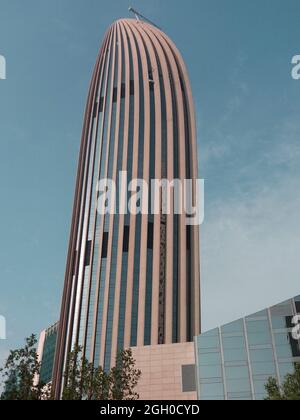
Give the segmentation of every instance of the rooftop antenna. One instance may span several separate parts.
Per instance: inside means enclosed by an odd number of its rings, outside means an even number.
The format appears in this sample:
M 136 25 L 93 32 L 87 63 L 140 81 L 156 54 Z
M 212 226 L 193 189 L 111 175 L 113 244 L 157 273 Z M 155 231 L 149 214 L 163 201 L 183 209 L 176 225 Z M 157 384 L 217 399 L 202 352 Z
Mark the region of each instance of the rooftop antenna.
M 159 29 L 162 29 L 160 28 L 150 20 L 141 14 L 132 7 L 129 7 L 129 12 L 133 13 L 135 16 L 137 20 L 138 21 L 143 20 L 149 23 Z

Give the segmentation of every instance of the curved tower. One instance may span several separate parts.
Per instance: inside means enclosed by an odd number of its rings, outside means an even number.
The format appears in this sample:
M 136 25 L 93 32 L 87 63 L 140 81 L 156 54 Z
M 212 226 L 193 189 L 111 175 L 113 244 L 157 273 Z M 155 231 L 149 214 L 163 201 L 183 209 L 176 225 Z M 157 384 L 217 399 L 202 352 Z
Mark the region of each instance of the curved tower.
M 159 29 L 146 22 L 125 18 L 114 23 L 107 32 L 95 66 L 88 97 L 81 144 L 71 231 L 54 374 L 54 385 L 59 390 L 66 356 L 75 343 L 83 347 L 86 357 L 97 366 L 101 365 L 108 369 L 114 361 L 117 350 L 129 347 L 187 342 L 200 332 L 199 228 L 186 225 L 185 215 L 175 214 L 171 203 L 171 214 L 120 214 L 120 201 L 117 195 L 116 214 L 101 215 L 97 211 L 98 181 L 105 178 L 115 180 L 117 188 L 128 188 L 120 184 L 119 171 L 128 172 L 128 180 L 139 178 L 149 183 L 152 179 L 183 180 L 197 178 L 197 149 L 195 117 L 191 90 L 186 68 L 182 58 L 174 43 Z

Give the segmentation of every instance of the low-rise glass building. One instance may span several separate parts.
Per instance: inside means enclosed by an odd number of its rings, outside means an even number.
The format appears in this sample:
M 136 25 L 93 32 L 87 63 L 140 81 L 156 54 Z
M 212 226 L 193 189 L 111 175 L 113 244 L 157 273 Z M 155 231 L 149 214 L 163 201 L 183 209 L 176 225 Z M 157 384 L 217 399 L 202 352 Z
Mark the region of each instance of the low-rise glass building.
M 195 338 L 197 374 L 197 385 L 198 399 L 203 400 L 263 400 L 267 396 L 265 386 L 270 377 L 275 377 L 280 385 L 288 373 L 294 373 L 295 364 L 300 362 L 300 341 L 295 338 L 295 316 L 300 313 L 300 296 L 275 306 L 210 331 Z
M 41 364 L 39 380 L 40 383 L 47 384 L 52 381 L 53 368 L 56 346 L 58 329 L 59 323 L 56 323 L 50 327 L 45 330 L 41 332 L 39 342 L 38 350 L 39 360 Z

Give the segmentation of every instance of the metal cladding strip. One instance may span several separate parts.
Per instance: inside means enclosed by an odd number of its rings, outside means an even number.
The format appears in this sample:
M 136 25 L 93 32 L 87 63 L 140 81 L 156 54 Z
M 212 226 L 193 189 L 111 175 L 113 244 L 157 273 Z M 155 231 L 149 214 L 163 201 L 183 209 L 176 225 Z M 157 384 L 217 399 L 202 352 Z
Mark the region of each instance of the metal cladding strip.
M 128 36 L 129 44 L 132 54 L 133 65 L 134 95 L 134 124 L 133 147 L 133 154 L 132 179 L 136 179 L 138 176 L 138 163 L 139 141 L 139 125 L 140 103 L 139 78 L 138 54 L 135 42 L 129 25 L 124 20 L 124 29 L 125 27 Z M 124 343 L 125 348 L 131 347 L 131 331 L 132 315 L 133 293 L 134 260 L 135 250 L 136 222 L 136 217 L 131 214 L 130 221 L 130 233 L 129 246 L 128 263 L 127 284 L 126 301 L 125 320 Z
M 188 106 L 190 137 L 191 153 L 189 157 L 192 168 L 192 177 L 194 180 L 198 179 L 199 174 L 199 170 L 197 150 L 197 134 L 195 110 L 191 86 L 186 66 L 180 53 L 173 41 L 162 33 L 162 35 L 166 40 L 166 41 L 176 53 L 177 64 L 183 76 L 183 80 L 185 87 L 185 91 L 187 96 Z M 194 336 L 201 334 L 201 313 L 200 309 L 201 305 L 200 282 L 200 229 L 198 225 L 192 228 L 193 244 L 192 249 L 192 253 L 193 271 L 192 269 L 194 291 L 193 289 L 193 301 L 194 321 Z M 195 195 L 194 196 L 194 206 L 196 204 Z
M 161 101 L 160 88 L 157 59 L 153 46 L 153 44 L 147 31 L 146 33 L 142 25 L 137 27 L 141 34 L 143 34 L 143 39 L 150 61 L 154 86 L 154 98 L 155 104 L 154 109 L 150 111 L 155 113 L 155 120 L 158 121 L 161 116 L 160 112 L 161 108 Z M 152 306 L 151 315 L 152 313 L 152 321 L 151 323 L 152 327 L 156 328 L 156 335 L 157 337 L 155 341 L 156 345 L 158 342 L 158 304 L 159 296 L 158 282 L 152 281 L 153 292 L 152 294 L 158 298 L 155 300 L 155 306 L 153 306 L 153 300 L 151 304 Z M 159 231 L 160 229 L 160 215 L 155 216 L 155 220 L 157 223 Z M 155 128 L 156 132 L 154 138 L 149 140 L 156 143 L 157 135 L 157 129 Z M 157 269 L 152 266 L 152 271 Z M 158 278 L 153 275 L 153 279 Z M 146 311 L 146 306 L 144 311 Z M 153 145 L 156 146 L 156 144 Z
M 86 159 L 84 172 L 83 189 L 81 196 L 81 206 L 79 220 L 79 230 L 77 233 L 77 242 L 76 247 L 77 257 L 76 268 L 74 274 L 74 288 L 73 299 L 70 306 L 70 312 L 69 316 L 71 321 L 72 327 L 69 332 L 69 350 L 76 343 L 78 338 L 79 324 L 81 309 L 80 305 L 81 301 L 81 293 L 83 278 L 85 251 L 85 242 L 83 239 L 86 235 L 88 221 L 86 215 L 86 211 L 88 195 L 87 196 L 88 184 L 88 175 L 90 167 L 89 164 L 91 157 L 91 150 L 92 146 L 91 142 L 93 126 L 93 118 L 91 117 L 93 110 L 95 100 L 97 83 L 98 83 L 98 78 L 100 67 L 100 63 L 97 67 L 97 71 L 93 88 L 93 96 L 91 108 L 91 113 L 89 116 L 89 127 Z
M 162 113 L 161 102 L 162 96 L 160 84 L 160 77 L 158 67 L 158 63 L 155 51 L 152 43 L 153 35 L 150 31 L 147 31 L 147 35 L 149 39 L 148 43 L 149 47 L 148 49 L 153 68 L 154 91 L 155 105 L 155 179 L 161 179 L 162 175 L 162 167 L 161 163 L 162 153 Z M 152 289 L 152 298 L 151 341 L 151 345 L 158 345 L 159 341 L 159 288 L 160 266 L 160 246 L 153 246 Z M 153 240 L 153 244 L 160 244 L 161 228 L 161 214 L 154 214 Z
M 176 97 L 178 113 L 179 139 L 179 176 L 182 183 L 186 178 L 186 140 L 184 118 L 184 108 L 183 95 L 181 87 L 180 77 L 175 59 L 177 52 L 173 52 L 166 41 L 167 36 L 162 36 L 162 32 L 158 30 L 153 30 L 150 25 L 150 30 L 154 32 L 159 39 L 169 61 L 176 91 Z M 187 280 L 186 276 L 187 272 L 187 245 L 186 224 L 185 215 L 180 215 L 179 230 L 179 253 L 180 257 L 179 266 L 179 291 L 180 295 L 179 302 L 179 342 L 187 342 Z M 182 208 L 184 208 L 184 203 L 182 197 Z
M 115 66 L 115 75 L 114 79 L 117 79 L 117 91 L 116 114 L 114 123 L 115 125 L 114 130 L 114 153 L 112 177 L 116 185 L 118 174 L 118 156 L 120 149 L 120 141 L 122 141 L 122 137 L 120 140 L 120 135 L 119 131 L 120 127 L 121 93 L 122 77 L 122 59 L 121 40 L 121 36 L 120 29 L 118 24 L 116 24 L 117 35 L 116 44 L 116 57 L 118 57 L 118 67 Z M 107 311 L 106 329 L 106 333 L 105 346 L 107 346 L 107 333 L 113 328 L 109 324 L 110 320 L 109 316 L 110 300 L 110 295 L 112 292 L 112 282 L 114 282 L 114 288 L 115 285 L 117 274 L 120 278 L 121 272 L 115 274 L 116 278 L 113 278 L 112 273 L 112 265 L 110 262 L 108 271 L 109 287 L 109 297 Z M 119 214 L 115 214 L 110 216 L 110 222 L 109 231 L 111 235 L 111 243 L 109 247 L 111 251 L 109 258 L 112 259 L 113 247 L 114 243 L 113 242 L 114 238 L 115 224 L 118 223 L 119 218 Z M 118 244 L 120 244 L 119 229 L 118 225 L 117 238 Z M 112 309 L 114 311 L 114 300 L 113 298 Z M 114 292 L 112 295 L 114 299 Z M 116 87 L 114 84 L 114 90 Z M 119 255 L 120 253 L 120 247 L 119 249 Z M 122 253 L 121 256 L 122 259 Z M 105 352 L 106 355 L 106 349 Z
M 133 28 L 132 30 L 136 40 L 141 59 L 143 79 L 144 95 L 144 127 L 143 142 L 144 146 L 143 161 L 143 179 L 149 186 L 149 172 L 150 166 L 149 162 L 150 150 L 150 99 L 149 76 L 149 72 L 147 58 L 142 38 L 137 28 Z M 146 281 L 147 259 L 148 213 L 148 205 L 147 208 L 147 213 L 142 215 L 140 249 L 140 260 L 139 283 L 138 312 L 137 333 L 137 346 L 143 346 L 144 344 L 145 310 L 146 298 Z
M 169 182 L 172 182 L 174 178 L 174 143 L 173 120 L 174 116 L 173 111 L 171 86 L 166 57 L 158 38 L 154 35 L 152 39 L 153 44 L 159 58 L 161 67 L 166 100 L 167 137 L 168 138 L 162 140 L 167 142 L 167 152 L 168 156 L 167 167 L 167 178 Z M 165 333 L 164 340 L 164 344 L 172 344 L 173 328 L 173 257 L 174 259 L 173 245 L 168 250 L 166 261 L 166 273 L 165 296 L 165 324 L 164 329 Z M 166 244 L 173 244 L 174 236 L 174 192 L 172 189 L 170 200 L 170 213 L 167 217 L 167 231 Z
M 74 244 L 73 251 L 74 255 L 76 251 L 76 264 L 74 267 L 74 276 L 73 283 L 71 287 L 71 295 L 72 299 L 67 310 L 66 317 L 67 315 L 66 321 L 68 324 L 68 329 L 66 337 L 66 342 L 64 350 L 64 357 L 62 369 L 63 369 L 66 362 L 68 352 L 71 350 L 74 335 L 76 330 L 74 330 L 74 318 L 76 314 L 75 310 L 76 298 L 78 287 L 78 273 L 81 255 L 77 250 L 79 249 L 79 238 L 82 237 L 84 204 L 86 187 L 82 182 L 80 195 L 75 205 L 79 205 L 79 217 L 77 220 L 77 225 L 76 230 L 77 240 Z M 91 85 L 91 95 L 89 99 L 89 103 L 85 121 L 85 132 L 84 134 L 86 143 L 85 150 L 85 162 L 83 167 L 81 176 L 86 180 L 87 163 L 89 158 L 90 139 L 91 135 L 92 123 L 91 115 L 95 98 L 95 90 L 97 83 L 98 76 L 101 63 L 101 55 L 100 53 L 95 68 L 95 73 Z
M 100 365 L 103 366 L 104 364 L 104 357 L 105 345 L 106 333 L 107 317 L 109 290 L 110 264 L 111 260 L 112 246 L 112 232 L 113 231 L 109 230 L 109 235 L 107 249 L 108 250 L 107 257 L 107 261 L 105 281 L 104 301 L 102 310 L 103 314 L 102 322 L 101 341 L 100 361 Z M 110 46 L 113 50 L 113 59 L 111 73 L 111 78 L 109 112 L 108 122 L 107 139 L 107 148 L 108 152 L 106 158 L 106 162 L 105 177 L 108 178 L 109 176 L 108 172 L 109 166 L 110 153 L 113 153 L 111 146 L 112 137 L 111 136 L 112 124 L 113 104 L 114 81 L 116 62 L 116 46 L 117 42 L 116 25 L 113 26 L 114 34 L 113 42 Z M 102 226 L 104 225 L 105 218 L 109 216 L 111 224 L 111 219 L 110 215 L 106 215 L 103 219 Z
M 152 65 L 154 84 L 155 112 L 156 125 L 155 130 L 155 179 L 161 179 L 161 136 L 162 132 L 161 115 L 161 98 L 160 83 L 157 60 L 153 46 L 150 40 L 152 38 L 152 34 L 147 34 L 147 38 L 144 38 Z M 153 250 L 153 271 L 152 294 L 152 311 L 151 334 L 151 344 L 153 345 L 158 344 L 159 306 L 158 307 L 159 297 L 159 274 L 160 248 L 156 246 Z M 160 236 L 161 218 L 160 214 L 154 215 L 154 244 L 160 243 Z M 141 336 L 140 339 L 142 341 Z
M 104 58 L 103 59 L 97 97 L 98 101 L 97 106 L 97 119 L 95 135 L 96 140 L 99 144 L 98 155 L 96 155 L 97 146 L 96 144 L 93 165 L 93 188 L 96 189 L 96 185 L 94 184 L 95 174 L 97 174 L 97 181 L 98 183 L 101 166 L 101 151 L 103 144 L 103 129 L 105 117 L 104 109 L 105 103 L 101 104 L 102 98 L 102 92 L 105 88 L 105 83 L 107 83 L 108 70 L 110 62 L 110 55 L 108 51 L 108 47 L 112 38 L 112 34 L 105 47 L 103 54 Z M 100 246 L 98 250 L 98 255 L 95 255 L 96 232 L 97 218 L 97 196 L 95 193 L 95 203 L 90 203 L 95 205 L 93 217 L 92 216 L 93 225 L 92 232 L 93 230 L 91 249 L 89 283 L 88 289 L 86 297 L 87 301 L 85 320 L 84 339 L 84 343 L 87 343 L 87 339 L 89 324 L 91 297 L 90 297 L 92 285 L 92 281 L 97 281 L 97 278 L 93 276 L 93 270 L 92 270 L 94 258 L 98 258 L 100 250 Z M 92 333 L 92 337 L 90 349 L 90 355 L 86 354 L 84 355 L 88 358 L 93 361 L 94 347 L 93 343 L 94 339 L 94 335 Z M 97 307 L 96 300 L 96 294 L 95 292 L 93 307 Z M 101 114 L 100 106 L 103 106 L 103 111 Z M 91 193 L 91 200 L 93 196 Z M 91 206 L 90 211 L 91 213 Z M 91 224 L 91 217 L 90 222 Z
M 92 268 L 90 263 L 89 265 L 89 275 L 87 280 L 85 277 L 85 271 L 83 277 L 83 281 L 88 283 L 87 285 L 83 284 L 82 291 L 81 290 L 80 320 L 78 324 L 78 334 L 76 342 L 79 342 L 80 346 L 82 344 L 78 341 L 80 340 L 79 333 L 83 327 L 83 346 L 85 349 L 87 342 L 88 319 L 89 315 L 90 295 L 92 276 Z M 97 118 L 95 121 L 95 116 L 93 115 L 94 122 L 93 141 L 93 149 L 92 158 L 90 162 L 89 189 L 87 197 L 88 197 L 88 204 L 85 210 L 88 217 L 88 221 L 87 228 L 86 237 L 84 241 L 85 247 L 89 239 L 88 235 L 89 231 L 89 227 L 92 222 L 91 215 L 92 207 L 92 198 L 93 196 L 92 191 L 95 187 L 94 182 L 94 174 L 96 166 L 96 155 L 98 136 L 99 112 L 100 105 L 100 101 L 98 101 L 96 109 L 97 109 Z M 101 91 L 102 85 L 103 70 L 104 66 L 104 61 L 102 61 L 101 71 L 101 75 L 98 76 L 98 87 L 94 107 Z M 91 251 L 90 256 L 90 261 L 93 254 L 93 251 Z M 84 296 L 84 289 L 87 288 L 87 292 Z M 92 246 L 94 245 L 94 241 L 92 241 Z M 86 358 L 89 356 L 85 354 Z M 83 269 L 86 270 L 87 268 Z
M 79 272 L 75 273 L 75 278 L 79 278 L 75 289 L 74 290 L 74 318 L 72 315 L 73 322 L 73 326 L 71 347 L 78 343 L 82 312 L 82 303 L 85 274 L 85 259 L 88 230 L 90 206 L 91 184 L 92 178 L 91 180 L 92 167 L 91 162 L 94 159 L 93 142 L 95 150 L 95 137 L 93 137 L 94 121 L 93 113 L 99 87 L 99 75 L 103 60 L 103 54 L 101 53 L 99 66 L 97 71 L 96 78 L 93 94 L 93 103 L 90 117 L 89 146 L 89 152 L 86 164 L 86 170 L 84 182 L 85 188 L 84 194 L 82 196 L 82 208 L 80 217 L 81 221 L 81 233 L 78 238 L 77 246 L 79 257 Z
M 103 98 L 103 115 L 100 133 L 101 145 L 101 150 L 99 154 L 98 171 L 98 180 L 100 180 L 102 170 L 103 168 L 104 175 L 107 171 L 107 159 L 109 148 L 109 142 L 105 140 L 105 135 L 107 140 L 108 133 L 104 129 L 110 104 L 108 100 L 109 80 L 110 72 L 112 64 L 112 50 L 111 46 L 113 41 L 113 36 L 114 32 L 112 28 L 112 34 L 106 51 L 108 56 L 105 72 L 104 91 Z M 94 332 L 92 337 L 93 345 L 92 351 L 95 352 L 95 347 L 96 333 L 99 327 L 97 323 L 98 313 L 104 309 L 98 306 L 101 283 L 101 277 L 102 261 L 101 256 L 103 243 L 104 221 L 104 216 L 100 215 L 96 205 L 95 212 L 95 216 L 94 239 L 98 235 L 97 228 L 98 226 L 99 234 L 99 246 L 98 255 L 93 257 L 98 259 L 97 262 L 96 275 L 95 302 L 93 318 L 93 326 Z M 97 221 L 99 217 L 100 219 L 99 228 Z
M 97 68 L 100 63 L 101 57 L 101 53 L 99 54 L 93 74 L 88 96 L 81 142 L 75 191 L 74 203 L 71 228 L 66 270 L 64 291 L 63 292 L 61 311 L 56 350 L 53 373 L 53 383 L 54 395 L 56 399 L 60 398 L 61 389 L 65 356 L 68 350 L 68 336 L 67 338 L 68 330 L 71 298 L 73 278 L 73 271 L 76 261 L 76 253 L 75 255 L 78 227 L 78 219 L 80 212 L 80 199 L 82 191 L 82 186 L 81 181 L 84 168 L 87 140 L 87 133 L 89 122 L 89 117 L 92 107 L 93 102 L 92 101 L 93 91 L 96 80 Z
M 85 194 L 85 198 L 86 202 L 84 209 L 83 226 L 83 234 L 80 238 L 81 257 L 80 266 L 80 275 L 79 273 L 80 282 L 77 291 L 74 326 L 73 337 L 73 344 L 83 344 L 84 351 L 85 353 L 86 345 L 85 341 L 82 343 L 79 342 L 79 335 L 82 327 L 83 327 L 84 337 L 86 333 L 86 327 L 84 321 L 84 315 L 88 315 L 88 305 L 86 305 L 86 312 L 84 312 L 83 304 L 89 302 L 83 302 L 84 295 L 83 297 L 85 274 L 85 254 L 87 242 L 88 235 L 88 231 L 90 208 L 90 200 L 91 190 L 88 184 L 89 194 Z M 89 160 L 89 175 L 87 178 L 91 184 L 92 179 L 91 174 L 91 163 Z M 96 102 L 98 89 L 95 89 L 94 96 L 94 107 Z M 92 114 L 92 121 L 94 122 L 93 114 L 94 110 L 93 107 Z M 97 81 L 99 84 L 99 73 L 97 76 Z M 85 297 L 89 301 L 88 293 Z
M 124 117 L 124 131 L 119 141 L 123 141 L 123 152 L 122 171 L 127 171 L 128 149 L 129 121 L 130 93 L 130 73 L 129 56 L 127 38 L 123 24 L 119 21 L 120 39 L 120 52 L 123 48 L 124 54 L 124 61 L 122 61 L 123 73 L 125 72 L 125 82 Z M 114 306 L 112 340 L 111 355 L 112 353 L 111 366 L 114 366 L 115 360 L 115 355 L 117 354 L 120 311 L 120 301 L 121 283 L 122 267 L 123 249 L 125 218 L 124 214 L 120 214 L 119 218 L 119 245 L 117 261 L 117 268 L 116 283 L 114 301 L 115 302 Z M 127 188 L 127 185 L 123 186 L 120 185 L 120 188 Z M 122 79 L 121 83 L 123 83 Z

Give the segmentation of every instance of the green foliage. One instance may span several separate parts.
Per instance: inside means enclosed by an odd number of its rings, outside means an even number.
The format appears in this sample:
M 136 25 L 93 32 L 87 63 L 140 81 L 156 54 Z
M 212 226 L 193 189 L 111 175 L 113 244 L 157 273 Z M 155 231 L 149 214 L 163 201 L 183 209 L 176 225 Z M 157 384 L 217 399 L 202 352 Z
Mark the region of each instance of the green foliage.
M 110 373 L 111 379 L 111 399 L 116 400 L 135 400 L 140 399 L 138 395 L 135 391 L 135 389 L 141 376 L 141 371 L 135 368 L 135 362 L 132 355 L 132 350 L 130 349 L 119 352 L 116 359 L 116 366 L 112 368 Z
M 70 354 L 68 358 L 66 371 L 64 377 L 65 383 L 62 400 L 135 400 L 139 398 L 138 394 L 135 391 L 141 372 L 135 368 L 135 362 L 133 359 L 131 350 L 126 350 L 119 353 L 116 360 L 116 366 L 106 373 L 101 367 L 96 368 L 86 360 L 82 353 L 82 348 L 76 347 Z
M 137 400 L 139 397 L 135 390 L 142 372 L 135 368 L 135 362 L 132 356 L 132 350 L 126 350 L 119 353 L 116 360 L 116 366 L 112 368 L 109 372 L 105 372 L 101 367 L 96 368 L 86 360 L 80 347 L 75 347 L 68 357 L 64 377 L 64 386 L 62 400 Z M 38 355 L 36 350 L 37 338 L 33 335 L 26 339 L 25 347 L 17 350 L 11 351 L 3 369 L 0 370 L 4 381 L 5 389 L 0 400 L 47 400 L 52 399 L 51 390 L 51 385 L 38 383 L 37 379 L 40 374 L 41 365 L 38 360 Z
M 272 401 L 277 400 L 285 401 L 288 400 L 300 400 L 300 364 L 295 365 L 295 372 L 292 374 L 288 374 L 285 378 L 283 385 L 280 387 L 277 382 L 275 378 L 270 378 L 266 386 L 266 389 L 268 393 L 268 396 L 266 400 Z
M 5 390 L 1 396 L 1 400 L 35 400 L 48 399 L 50 396 L 49 389 L 45 385 L 40 383 L 36 384 L 35 380 L 40 371 L 40 364 L 38 361 L 38 357 L 36 349 L 37 340 L 35 334 L 26 339 L 24 348 L 11 351 L 3 369 L 0 370 L 4 381 Z

